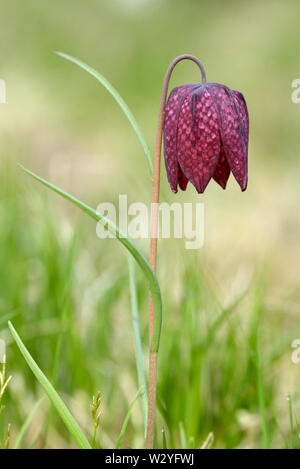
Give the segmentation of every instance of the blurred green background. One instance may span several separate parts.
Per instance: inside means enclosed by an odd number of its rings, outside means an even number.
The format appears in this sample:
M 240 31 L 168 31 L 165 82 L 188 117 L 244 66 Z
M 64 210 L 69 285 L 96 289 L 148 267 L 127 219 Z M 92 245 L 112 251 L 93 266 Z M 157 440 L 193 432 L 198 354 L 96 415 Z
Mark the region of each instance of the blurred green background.
M 102 396 L 99 438 L 102 447 L 113 448 L 127 410 L 137 388 L 126 254 L 115 240 L 98 240 L 93 222 L 21 172 L 19 162 L 95 207 L 102 201 L 117 202 L 119 194 L 128 194 L 128 202 L 151 202 L 151 183 L 140 146 L 126 119 L 107 91 L 85 72 L 51 53 L 56 49 L 78 57 L 101 72 L 120 93 L 135 114 L 153 153 L 162 82 L 167 67 L 176 54 L 189 53 L 198 56 L 205 66 L 208 80 L 223 83 L 244 93 L 250 115 L 249 186 L 243 194 L 231 175 L 226 192 L 212 181 L 202 197 L 189 185 L 186 193 L 171 194 L 163 165 L 161 199 L 170 202 L 205 201 L 205 245 L 200 251 L 186 251 L 182 240 L 159 241 L 158 272 L 164 303 L 164 315 L 158 377 L 158 407 L 156 447 L 161 446 L 161 429 L 165 428 L 169 447 L 200 447 L 210 431 L 214 433 L 214 448 L 261 448 L 264 444 L 276 448 L 292 446 L 287 397 L 292 394 L 294 417 L 294 446 L 298 443 L 300 365 L 293 364 L 291 342 L 300 337 L 299 319 L 300 235 L 299 200 L 299 128 L 300 106 L 291 102 L 292 80 L 300 77 L 299 25 L 300 5 L 298 1 L 255 1 L 103 0 L 46 2 L 9 0 L 1 3 L 0 76 L 7 85 L 7 103 L 0 105 L 1 164 L 0 217 L 0 337 L 7 341 L 7 372 L 12 376 L 0 418 L 0 440 L 3 440 L 7 424 L 11 423 L 11 447 L 36 400 L 44 394 L 13 342 L 6 325 L 9 317 L 43 371 L 52 381 L 88 435 L 93 431 L 89 405 L 98 390 Z M 22 447 L 74 447 L 74 442 L 45 400 L 24 436 Z M 137 403 L 132 414 L 123 446 L 143 447 L 143 424 L 141 408 Z M 147 285 L 138 269 L 137 273 L 141 325 L 146 363 L 147 351 Z M 170 87 L 200 80 L 198 68 L 186 61 L 175 70 Z M 56 343 L 62 338 L 62 354 L 55 360 Z M 262 411 L 268 425 L 263 439 L 261 418 Z M 137 241 L 145 255 L 148 251 L 148 241 Z M 264 409 L 259 388 L 260 379 L 263 384 Z

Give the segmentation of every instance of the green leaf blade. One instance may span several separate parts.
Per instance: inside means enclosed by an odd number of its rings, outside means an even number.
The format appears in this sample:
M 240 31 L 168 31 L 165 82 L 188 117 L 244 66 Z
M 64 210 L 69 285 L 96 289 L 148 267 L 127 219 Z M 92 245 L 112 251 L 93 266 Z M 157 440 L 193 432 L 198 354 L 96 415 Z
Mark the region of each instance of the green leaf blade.
M 8 323 L 10 331 L 20 351 L 31 370 L 41 385 L 59 414 L 80 449 L 91 449 L 91 446 L 74 418 L 56 391 L 42 371 L 40 369 L 25 346 L 17 332 L 10 321 Z
M 148 280 L 154 307 L 154 325 L 151 346 L 151 351 L 157 353 L 159 348 L 162 319 L 162 302 L 160 288 L 156 275 L 146 258 L 133 242 L 115 225 L 107 218 L 83 202 L 42 178 L 21 165 L 19 165 L 26 173 L 44 185 L 71 202 L 95 220 L 103 224 L 122 243 L 133 256 Z

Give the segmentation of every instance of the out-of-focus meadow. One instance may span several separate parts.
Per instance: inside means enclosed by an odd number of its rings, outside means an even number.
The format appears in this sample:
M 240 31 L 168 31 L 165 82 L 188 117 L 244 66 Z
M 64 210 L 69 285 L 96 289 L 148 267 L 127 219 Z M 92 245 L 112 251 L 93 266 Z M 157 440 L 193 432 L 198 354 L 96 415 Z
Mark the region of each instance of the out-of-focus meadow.
M 214 433 L 213 448 L 260 448 L 264 445 L 276 448 L 298 446 L 297 414 L 300 419 L 299 365 L 292 363 L 292 340 L 300 338 L 299 318 L 300 236 L 299 199 L 299 131 L 300 105 L 291 102 L 291 82 L 300 76 L 299 22 L 300 4 L 296 0 L 263 2 L 255 1 L 104 0 L 47 2 L 11 0 L 1 4 L 0 76 L 7 84 L 7 103 L 0 105 L 0 146 L 1 164 L 0 213 L 0 338 L 7 342 L 7 372 L 11 377 L 0 418 L 0 442 L 5 438 L 6 425 L 11 424 L 10 447 L 14 445 L 24 421 L 43 392 L 19 352 L 6 326 L 9 317 L 36 361 L 56 387 L 88 436 L 94 432 L 90 409 L 93 395 L 101 391 L 100 446 L 114 447 L 125 415 L 137 389 L 126 252 L 115 239 L 98 240 L 93 221 L 28 177 L 16 166 L 19 162 L 95 207 L 102 201 L 118 202 L 118 194 L 128 194 L 128 202 L 151 202 L 151 183 L 141 148 L 130 125 L 105 88 L 86 73 L 52 53 L 56 49 L 81 58 L 108 78 L 133 110 L 153 153 L 162 81 L 168 64 L 177 54 L 192 53 L 205 64 L 208 81 L 217 81 L 244 92 L 250 115 L 249 186 L 243 194 L 231 175 L 226 192 L 212 181 L 202 197 L 189 185 L 186 193 L 171 194 L 163 165 L 161 199 L 170 202 L 205 201 L 205 243 L 201 251 L 185 251 L 183 240 L 159 241 L 158 274 L 163 296 L 164 313 L 158 376 L 158 406 L 156 447 L 161 447 L 161 429 L 165 429 L 169 447 L 200 447 L 210 432 Z M 50 410 L 46 397 L 24 435 L 21 447 L 74 447 L 74 443 L 57 414 Z M 143 446 L 143 423 L 141 407 L 136 403 L 122 445 L 137 448 Z M 136 269 L 141 326 L 146 362 L 148 337 L 147 320 L 148 289 L 142 273 Z M 188 62 L 179 64 L 173 76 L 171 86 L 200 80 L 198 68 Z M 291 436 L 287 394 L 292 396 L 295 438 Z M 146 255 L 149 241 L 136 241 Z M 56 354 L 61 339 L 61 354 Z

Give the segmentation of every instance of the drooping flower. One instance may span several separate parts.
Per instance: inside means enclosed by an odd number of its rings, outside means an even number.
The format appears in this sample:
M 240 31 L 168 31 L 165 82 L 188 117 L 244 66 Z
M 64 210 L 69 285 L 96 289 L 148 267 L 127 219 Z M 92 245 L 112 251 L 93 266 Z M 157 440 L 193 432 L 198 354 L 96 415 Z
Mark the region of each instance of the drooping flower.
M 184 191 L 189 181 L 194 185 L 198 193 L 203 193 L 211 177 L 225 189 L 231 171 L 243 191 L 246 189 L 248 177 L 248 147 L 249 121 L 246 101 L 241 93 L 219 83 L 206 83 L 201 85 L 197 84 L 184 85 L 173 89 L 169 96 L 165 109 L 164 122 L 164 152 L 167 175 L 172 191 L 176 193 L 179 187 Z

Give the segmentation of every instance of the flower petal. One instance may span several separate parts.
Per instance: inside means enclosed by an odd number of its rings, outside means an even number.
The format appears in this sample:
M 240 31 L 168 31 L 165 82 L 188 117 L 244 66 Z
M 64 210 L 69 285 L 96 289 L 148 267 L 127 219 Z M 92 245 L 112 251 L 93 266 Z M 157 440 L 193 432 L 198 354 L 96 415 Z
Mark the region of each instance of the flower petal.
M 191 93 L 192 89 L 200 85 L 192 84 L 194 85 L 185 85 L 174 88 L 170 94 L 165 108 L 164 121 L 164 153 L 166 170 L 169 183 L 173 192 L 177 192 L 177 188 L 179 181 L 177 154 L 177 140 L 178 118 L 182 103 L 188 94 Z
M 214 180 L 224 189 L 225 189 L 230 175 L 230 167 L 227 161 L 222 143 L 221 146 L 220 157 L 213 175 Z
M 242 120 L 244 130 L 244 134 L 246 142 L 247 147 L 248 149 L 249 129 L 249 118 L 247 106 L 245 99 L 243 95 L 243 94 L 238 91 L 234 90 L 232 90 L 233 95 L 238 108 L 238 112 L 241 120 Z
M 188 180 L 182 171 L 179 165 L 178 166 L 178 182 L 181 189 L 181 190 L 185 191 L 188 183 Z
M 238 183 L 243 191 L 247 188 L 248 171 L 247 165 L 248 143 L 247 118 L 245 111 L 245 106 L 240 99 L 236 97 L 230 89 L 223 85 L 219 84 L 209 84 L 209 91 L 212 96 L 219 116 L 220 134 L 224 148 L 225 154 L 231 170 Z
M 203 193 L 215 170 L 220 153 L 220 139 L 218 127 L 218 117 L 213 105 L 213 101 L 204 84 L 186 97 L 181 107 L 178 120 L 177 153 L 178 161 L 184 174 L 194 185 L 198 193 Z

